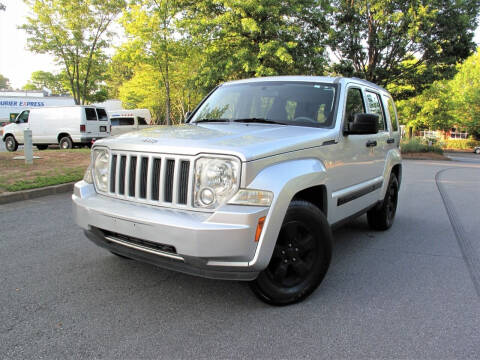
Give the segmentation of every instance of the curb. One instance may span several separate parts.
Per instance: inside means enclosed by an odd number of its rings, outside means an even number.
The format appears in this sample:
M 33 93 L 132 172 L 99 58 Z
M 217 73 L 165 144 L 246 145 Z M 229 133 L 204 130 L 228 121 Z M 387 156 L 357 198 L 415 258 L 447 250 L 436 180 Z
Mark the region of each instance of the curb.
M 49 195 L 69 192 L 73 192 L 75 182 L 74 182 L 34 189 L 24 190 L 16 192 L 11 192 L 0 194 L 0 205 L 14 202 L 28 200 Z

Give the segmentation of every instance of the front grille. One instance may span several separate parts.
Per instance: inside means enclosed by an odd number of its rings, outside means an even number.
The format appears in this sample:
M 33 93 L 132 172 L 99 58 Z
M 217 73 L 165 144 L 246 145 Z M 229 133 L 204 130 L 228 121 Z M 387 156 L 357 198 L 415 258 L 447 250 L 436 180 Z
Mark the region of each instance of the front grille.
M 193 177 L 193 166 L 191 166 L 192 159 L 184 156 L 142 153 L 132 153 L 112 151 L 109 172 L 109 195 L 123 199 L 128 200 L 162 206 L 177 207 L 192 207 L 191 200 Z

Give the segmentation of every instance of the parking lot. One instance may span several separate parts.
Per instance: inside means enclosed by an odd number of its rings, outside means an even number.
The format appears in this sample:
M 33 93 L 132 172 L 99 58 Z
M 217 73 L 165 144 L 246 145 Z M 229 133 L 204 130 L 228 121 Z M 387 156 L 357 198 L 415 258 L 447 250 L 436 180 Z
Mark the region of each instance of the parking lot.
M 480 157 L 467 157 L 448 162 L 404 161 L 404 174 L 396 221 L 388 232 L 376 232 L 369 230 L 364 216 L 335 231 L 334 255 L 330 269 L 321 287 L 303 303 L 286 307 L 271 307 L 257 300 L 244 283 L 209 280 L 187 276 L 117 257 L 89 242 L 72 220 L 70 194 L 58 195 L 0 206 L 0 270 L 1 274 L 0 309 L 0 353 L 3 358 L 257 358 L 476 358 L 480 358 L 480 237 L 477 232 L 480 210 Z

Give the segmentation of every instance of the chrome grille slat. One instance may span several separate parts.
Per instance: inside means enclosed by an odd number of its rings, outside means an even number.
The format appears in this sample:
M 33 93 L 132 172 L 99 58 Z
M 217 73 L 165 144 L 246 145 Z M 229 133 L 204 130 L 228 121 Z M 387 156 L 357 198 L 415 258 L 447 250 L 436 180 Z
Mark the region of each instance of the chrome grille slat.
M 193 162 L 194 157 L 188 156 L 130 152 L 113 150 L 111 154 L 108 195 L 126 200 L 153 205 L 177 208 L 193 208 L 192 202 L 193 178 L 194 167 Z

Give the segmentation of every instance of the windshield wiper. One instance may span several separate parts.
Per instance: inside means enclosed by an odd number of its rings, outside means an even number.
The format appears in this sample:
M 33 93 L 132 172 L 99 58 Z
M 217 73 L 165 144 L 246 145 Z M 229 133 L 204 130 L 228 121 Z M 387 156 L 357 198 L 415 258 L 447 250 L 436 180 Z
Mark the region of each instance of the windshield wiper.
M 210 122 L 229 122 L 229 120 L 227 119 L 210 119 L 207 118 L 203 119 L 197 120 L 194 122 L 193 123 Z
M 286 125 L 285 123 L 273 120 L 262 118 L 243 118 L 241 119 L 237 119 L 233 120 L 234 122 L 253 123 L 260 123 L 273 124 Z

